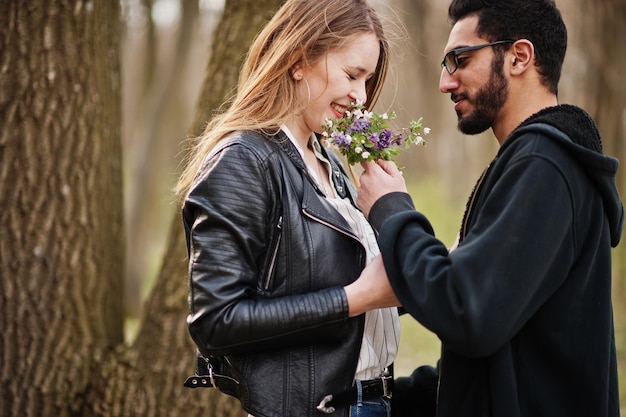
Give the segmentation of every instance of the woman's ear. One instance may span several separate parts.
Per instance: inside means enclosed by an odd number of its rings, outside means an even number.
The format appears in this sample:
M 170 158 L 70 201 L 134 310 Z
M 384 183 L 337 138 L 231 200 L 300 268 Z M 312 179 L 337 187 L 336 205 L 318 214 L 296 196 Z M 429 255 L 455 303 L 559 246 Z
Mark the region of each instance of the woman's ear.
M 518 75 L 524 72 L 533 66 L 535 58 L 534 45 L 528 39 L 520 39 L 513 44 L 513 51 L 512 49 L 513 56 L 511 59 L 511 74 Z
M 303 79 L 303 75 L 301 66 L 299 64 L 295 64 L 290 70 L 291 76 L 295 81 L 300 81 Z

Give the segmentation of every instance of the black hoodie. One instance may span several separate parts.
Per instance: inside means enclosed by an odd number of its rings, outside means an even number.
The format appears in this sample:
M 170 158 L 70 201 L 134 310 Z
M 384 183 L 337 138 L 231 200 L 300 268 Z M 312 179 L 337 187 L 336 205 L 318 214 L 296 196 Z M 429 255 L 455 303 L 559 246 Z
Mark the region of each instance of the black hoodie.
M 558 106 L 544 110 L 528 119 L 508 137 L 472 193 L 463 222 L 460 245 L 451 254 L 436 237 L 426 217 L 413 209 L 411 198 L 403 193 L 388 194 L 377 201 L 370 211 L 370 220 L 379 233 L 379 243 L 391 285 L 406 311 L 435 333 L 442 340 L 442 356 L 440 360 L 437 417 L 479 416 L 508 417 L 602 417 L 620 415 L 611 295 L 611 246 L 618 245 L 623 227 L 624 211 L 615 184 L 618 160 L 602 155 L 600 137 L 590 117 L 576 106 Z

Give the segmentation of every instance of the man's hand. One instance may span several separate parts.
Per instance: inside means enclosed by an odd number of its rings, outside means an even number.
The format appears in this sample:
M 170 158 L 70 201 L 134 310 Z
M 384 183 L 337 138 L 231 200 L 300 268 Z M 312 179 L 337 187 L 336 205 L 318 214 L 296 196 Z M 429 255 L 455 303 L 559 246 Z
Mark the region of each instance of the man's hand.
M 399 171 L 394 162 L 380 160 L 375 162 L 365 162 L 361 163 L 364 170 L 360 178 L 360 184 L 357 196 L 357 205 L 362 210 L 366 217 L 369 217 L 369 213 L 371 208 L 378 199 L 384 195 L 393 192 L 407 192 L 406 184 L 401 172 Z
M 349 310 L 349 316 L 354 317 L 372 309 L 388 307 L 400 306 L 400 303 L 394 293 L 389 283 L 381 255 L 379 254 L 362 272 L 358 279 L 344 288 L 348 300 Z

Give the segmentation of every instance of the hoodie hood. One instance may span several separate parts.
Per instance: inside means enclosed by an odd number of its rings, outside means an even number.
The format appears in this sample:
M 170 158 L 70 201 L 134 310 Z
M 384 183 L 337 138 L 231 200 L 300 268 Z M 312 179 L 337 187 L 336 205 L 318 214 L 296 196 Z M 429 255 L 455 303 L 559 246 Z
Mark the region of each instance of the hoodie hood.
M 569 105 L 560 105 L 544 109 L 529 118 L 520 125 L 504 143 L 501 151 L 513 137 L 529 131 L 540 131 L 549 137 L 563 144 L 574 156 L 580 165 L 592 180 L 603 197 L 604 206 L 611 229 L 611 244 L 614 248 L 620 242 L 624 219 L 624 209 L 616 185 L 616 175 L 619 164 L 618 159 L 603 155 L 600 134 L 592 118 L 583 110 L 577 107 Z

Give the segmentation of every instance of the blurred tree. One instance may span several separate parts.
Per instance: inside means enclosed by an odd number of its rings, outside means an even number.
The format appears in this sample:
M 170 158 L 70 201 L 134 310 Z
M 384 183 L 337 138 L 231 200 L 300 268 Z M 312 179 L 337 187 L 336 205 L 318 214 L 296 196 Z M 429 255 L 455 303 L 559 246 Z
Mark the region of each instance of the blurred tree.
M 185 251 L 178 216 L 172 223 L 173 234 L 160 278 L 144 309 L 143 323 L 132 347 L 124 344 L 122 296 L 124 259 L 120 93 L 120 14 L 118 2 L 84 2 L 80 0 L 51 0 L 44 4 L 26 4 L 18 0 L 0 0 L 0 69 L 0 270 L 2 274 L 0 282 L 0 405 L 0 416 L 234 416 L 244 414 L 236 401 L 213 390 L 196 391 L 183 388 L 182 381 L 194 368 L 193 347 L 186 329 L 187 296 Z M 198 134 L 205 120 L 235 87 L 241 60 L 252 39 L 281 2 L 276 0 L 229 0 L 216 34 L 215 45 L 191 134 Z
M 141 0 L 141 3 L 146 14 L 146 41 L 144 50 L 145 58 L 143 61 L 144 65 L 143 73 L 145 74 L 143 82 L 143 91 L 141 95 L 143 97 L 147 95 L 154 82 L 156 77 L 155 74 L 158 67 L 157 52 L 157 33 L 156 26 L 152 17 L 152 11 L 154 0 Z M 179 39 L 184 38 L 186 35 L 179 35 Z M 187 12 L 186 17 L 188 18 L 190 14 Z M 177 44 L 181 44 L 180 39 Z M 186 21 L 183 17 L 182 21 Z
M 617 52 L 626 42 L 626 3 L 622 0 L 602 0 L 598 1 L 579 0 L 563 5 L 563 12 L 568 24 L 569 44 L 560 91 L 562 101 L 576 103 L 586 109 L 597 123 L 602 135 L 604 152 L 620 159 L 621 163 L 617 179 L 622 198 L 626 197 L 626 170 L 624 166 L 626 162 L 626 84 L 623 79 L 623 75 L 626 70 L 626 55 Z M 621 371 L 626 368 L 626 302 L 626 245 L 622 242 L 614 251 L 613 295 L 616 321 L 616 338 Z M 626 400 L 626 384 L 620 383 L 622 401 Z
M 156 55 L 158 39 L 154 22 L 151 16 L 153 0 L 142 0 L 146 23 L 146 39 L 141 58 L 137 61 L 142 67 L 142 76 L 145 81 L 143 89 L 139 91 L 140 97 L 135 117 L 125 121 L 127 134 L 125 138 L 125 205 L 127 237 L 126 255 L 129 260 L 126 272 L 124 305 L 126 313 L 134 317 L 139 317 L 142 301 L 142 284 L 146 282 L 150 271 L 149 265 L 154 263 L 154 253 L 162 254 L 160 250 L 151 248 L 157 243 L 158 231 L 168 229 L 155 227 L 165 217 L 171 216 L 173 206 L 162 197 L 167 195 L 172 186 L 172 173 L 176 167 L 174 155 L 183 136 L 180 131 L 180 121 L 191 119 L 186 117 L 185 78 L 185 70 L 188 66 L 193 40 L 197 35 L 196 27 L 198 22 L 198 0 L 181 0 L 181 16 L 175 29 L 163 29 L 163 39 L 172 31 L 175 38 L 168 58 L 159 64 Z
M 626 84 L 623 79 L 626 69 L 626 55 L 620 52 L 626 43 L 626 3 L 622 0 L 602 0 L 592 2 L 583 0 L 579 6 L 581 11 L 580 52 L 585 63 L 584 78 L 575 93 L 580 95 L 579 100 L 597 122 L 602 135 L 605 153 L 619 158 L 622 164 L 617 179 L 622 198 L 626 198 L 626 170 L 624 166 L 626 162 Z M 623 373 L 626 366 L 626 246 L 623 238 L 621 243 L 614 251 L 614 289 L 613 294 L 616 319 L 616 335 L 621 376 L 620 387 L 622 404 L 626 408 L 626 386 Z

